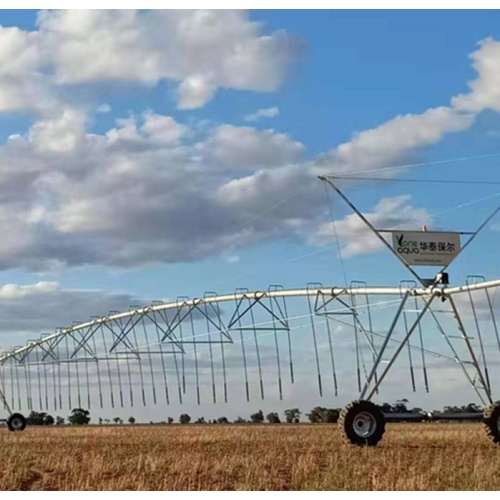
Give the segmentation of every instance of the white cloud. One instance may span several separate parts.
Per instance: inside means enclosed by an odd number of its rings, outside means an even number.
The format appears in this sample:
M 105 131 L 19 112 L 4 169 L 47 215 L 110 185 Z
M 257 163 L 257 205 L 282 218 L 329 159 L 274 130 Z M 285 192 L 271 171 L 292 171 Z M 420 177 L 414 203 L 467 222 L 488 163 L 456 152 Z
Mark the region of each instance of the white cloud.
M 362 220 L 355 214 L 350 214 L 343 219 L 335 222 L 335 229 L 332 222 L 322 224 L 311 238 L 311 242 L 315 244 L 330 244 L 334 241 L 335 231 L 341 241 L 343 256 L 348 257 L 372 252 L 384 247 L 381 241 L 373 234 Z M 393 228 L 404 229 L 420 229 L 422 225 L 431 223 L 432 219 L 425 209 L 413 207 L 410 203 L 411 198 L 407 194 L 390 198 L 382 198 L 372 211 L 362 214 L 378 229 L 389 229 Z
M 244 117 L 245 121 L 252 122 L 258 121 L 259 120 L 263 118 L 272 118 L 278 116 L 280 113 L 278 108 L 276 107 L 273 107 L 269 108 L 265 108 L 257 110 L 255 113 L 249 114 Z
M 19 36 L 13 35 L 5 42 L 7 61 L 13 64 L 16 47 L 22 47 L 29 65 L 37 68 L 45 59 L 53 69 L 54 77 L 47 75 L 55 85 L 63 86 L 112 81 L 134 82 L 152 86 L 165 79 L 178 83 L 177 97 L 180 109 L 191 109 L 203 106 L 212 98 L 218 88 L 260 91 L 274 91 L 282 84 L 291 64 L 302 55 L 302 43 L 282 31 L 262 35 L 262 25 L 249 20 L 247 12 L 240 10 L 157 10 L 152 11 L 124 10 L 76 10 L 44 11 L 38 15 L 38 31 L 31 34 L 37 37 L 33 45 L 41 54 L 28 58 L 29 52 L 25 48 L 27 37 L 23 31 Z
M 225 165 L 244 166 L 276 167 L 291 163 L 298 159 L 305 148 L 301 143 L 293 140 L 285 134 L 278 133 L 273 130 L 266 130 L 260 131 L 250 127 L 238 127 L 230 125 L 221 125 L 215 129 L 211 138 L 205 145 L 207 149 L 211 150 L 215 158 Z
M 349 142 L 342 144 L 322 157 L 315 167 L 315 171 L 319 174 L 333 173 L 338 174 L 369 170 L 375 170 L 393 166 L 399 164 L 420 149 L 440 142 L 447 133 L 463 131 L 468 129 L 474 120 L 474 115 L 460 113 L 449 107 L 430 108 L 421 114 L 410 114 L 399 116 L 375 128 L 355 134 Z
M 14 343 L 22 345 L 27 339 L 38 335 L 44 331 L 52 332 L 58 327 L 63 327 L 71 325 L 73 321 L 85 321 L 93 315 L 103 315 L 108 314 L 110 310 L 127 310 L 131 304 L 140 304 L 145 303 L 129 295 L 113 293 L 95 290 L 80 290 L 62 289 L 58 282 L 39 282 L 27 285 L 8 284 L 0 287 L 0 343 L 5 345 Z
M 469 56 L 473 62 L 473 67 L 478 73 L 478 77 L 473 81 L 468 84 L 471 90 L 468 94 L 459 95 L 452 99 L 452 103 L 457 109 L 466 111 L 479 112 L 485 109 L 492 109 L 500 112 L 500 43 L 491 38 L 488 38 L 479 42 L 480 48 Z

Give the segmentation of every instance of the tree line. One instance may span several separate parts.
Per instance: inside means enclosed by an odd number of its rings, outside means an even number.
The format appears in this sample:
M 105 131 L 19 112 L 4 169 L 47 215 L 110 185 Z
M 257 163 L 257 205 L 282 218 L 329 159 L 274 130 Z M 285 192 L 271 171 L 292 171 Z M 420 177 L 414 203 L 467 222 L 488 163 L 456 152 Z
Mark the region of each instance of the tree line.
M 245 424 L 249 423 L 258 424 L 266 422 L 273 424 L 289 423 L 300 423 L 302 413 L 298 407 L 284 410 L 282 419 L 278 412 L 270 412 L 266 415 L 260 410 L 250 415 L 247 419 L 240 416 L 231 422 L 226 416 L 206 420 L 202 416 L 195 420 L 187 413 L 182 413 L 177 421 L 181 424 L 188 424 L 192 423 L 199 424 Z M 66 418 L 59 416 L 54 417 L 48 413 L 32 411 L 27 418 L 27 424 L 37 426 L 66 425 L 88 425 L 91 420 L 90 411 L 81 408 L 77 408 L 72 410 L 70 415 Z M 304 415 L 310 423 L 337 423 L 342 408 L 329 408 L 317 406 Z M 424 413 L 420 407 L 408 408 L 408 399 L 401 399 L 392 404 L 385 402 L 379 406 L 385 414 L 397 413 L 409 414 Z M 460 406 L 446 406 L 441 410 L 432 410 L 436 413 L 453 415 L 464 413 L 482 413 L 483 409 L 473 402 Z M 110 424 L 123 424 L 124 420 L 119 417 L 112 418 L 98 418 L 99 425 Z M 169 416 L 166 421 L 152 422 L 149 424 L 172 424 L 176 421 Z M 127 419 L 128 423 L 132 425 L 136 423 L 136 418 L 132 416 Z

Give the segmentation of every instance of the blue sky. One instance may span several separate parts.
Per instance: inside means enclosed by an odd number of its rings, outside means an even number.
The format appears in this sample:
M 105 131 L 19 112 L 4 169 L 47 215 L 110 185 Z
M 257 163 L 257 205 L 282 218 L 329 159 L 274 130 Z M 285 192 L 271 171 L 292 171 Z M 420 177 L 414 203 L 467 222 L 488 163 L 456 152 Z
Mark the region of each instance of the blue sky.
M 2 283 L 29 287 L 40 281 L 58 282 L 61 295 L 70 290 L 92 290 L 110 297 L 160 299 L 201 295 L 206 289 L 229 294 L 236 286 L 259 290 L 277 282 L 287 287 L 304 287 L 310 280 L 332 286 L 345 284 L 331 225 L 329 199 L 316 175 L 428 162 L 425 166 L 394 172 L 393 181 L 346 186 L 355 203 L 378 224 L 401 223 L 415 215 L 414 229 L 427 222 L 431 229 L 472 230 L 497 206 L 500 186 L 403 183 L 402 178 L 500 181 L 500 98 L 494 90 L 500 81 L 500 14 L 496 11 L 253 11 L 228 17 L 220 41 L 209 28 L 214 18 L 198 19 L 131 13 L 116 18 L 59 13 L 43 14 L 1 10 L 0 62 L 7 68 L 0 78 L 0 170 L 4 171 L 4 197 L 0 227 L 6 237 L 0 257 Z M 379 247 L 365 252 L 352 251 L 354 241 L 367 239 L 344 205 L 336 199 L 331 207 L 338 224 L 347 280 L 362 279 L 372 284 L 391 285 L 409 277 L 399 263 Z M 468 274 L 498 275 L 496 219 L 450 269 L 453 284 L 462 282 Z M 247 119 L 260 110 L 273 110 L 267 118 Z M 138 53 L 130 51 L 130 33 L 137 37 Z M 8 346 L 14 334 L 2 334 L 1 343 Z M 27 55 L 19 69 L 14 63 L 19 53 Z M 485 197 L 489 199 L 460 209 L 455 207 Z M 205 44 L 214 50 L 197 59 Z M 432 162 L 461 158 L 471 159 L 438 164 Z M 27 92 L 19 96 L 16 90 L 26 84 Z M 183 22 L 197 29 L 184 31 Z M 243 46 L 237 58 L 231 51 Z

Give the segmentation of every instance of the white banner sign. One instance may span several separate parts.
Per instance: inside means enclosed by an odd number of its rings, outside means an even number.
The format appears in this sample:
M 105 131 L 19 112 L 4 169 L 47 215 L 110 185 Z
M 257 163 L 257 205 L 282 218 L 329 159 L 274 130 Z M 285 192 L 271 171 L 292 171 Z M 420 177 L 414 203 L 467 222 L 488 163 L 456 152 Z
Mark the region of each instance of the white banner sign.
M 460 233 L 441 232 L 409 231 L 394 231 L 392 234 L 392 244 L 393 248 L 403 259 L 408 265 L 435 266 L 444 266 L 450 264 L 461 249 Z

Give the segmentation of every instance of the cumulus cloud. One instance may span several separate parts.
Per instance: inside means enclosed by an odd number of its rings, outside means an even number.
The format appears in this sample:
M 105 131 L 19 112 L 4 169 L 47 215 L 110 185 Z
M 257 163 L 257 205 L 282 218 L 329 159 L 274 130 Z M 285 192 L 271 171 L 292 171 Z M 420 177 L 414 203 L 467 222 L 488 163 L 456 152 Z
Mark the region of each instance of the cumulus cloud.
M 114 126 L 104 131 L 90 133 L 91 119 L 98 120 L 97 106 L 60 100 L 58 94 L 25 135 L 11 135 L 0 149 L 0 229 L 4 235 L 0 252 L 0 269 L 19 267 L 38 270 L 68 265 L 95 264 L 132 267 L 146 263 L 188 261 L 267 241 L 290 238 L 322 244 L 330 232 L 325 224 L 325 197 L 317 174 L 346 174 L 368 170 L 384 176 L 397 175 L 397 170 L 384 170 L 412 159 L 421 149 L 438 143 L 448 134 L 466 130 L 473 122 L 476 111 L 451 105 L 428 109 L 420 114 L 400 115 L 377 127 L 354 134 L 351 140 L 311 158 L 302 142 L 276 130 L 220 123 L 188 124 L 149 109 L 134 115 L 117 117 Z M 3 78 L 27 81 L 48 78 L 53 86 L 77 89 L 104 81 L 129 81 L 150 86 L 165 78 L 177 81 L 180 107 L 191 108 L 202 104 L 220 87 L 256 90 L 274 90 L 281 84 L 295 49 L 294 42 L 284 32 L 262 35 L 262 26 L 250 21 L 246 12 L 176 11 L 146 12 L 126 11 L 55 11 L 40 13 L 38 29 L 32 32 L 0 30 L 0 60 L 6 63 L 0 71 L 0 90 Z M 371 214 L 375 219 L 392 224 L 391 209 L 404 218 L 413 210 L 423 218 L 425 209 L 413 209 L 408 198 L 381 201 Z M 348 242 L 360 228 L 349 218 L 339 227 Z M 275 115 L 274 107 L 255 112 L 259 117 Z M 348 243 L 347 255 L 359 253 L 358 246 Z M 18 48 L 26 49 L 19 61 L 12 60 Z
M 471 125 L 474 119 L 474 115 L 461 113 L 449 107 L 428 108 L 423 114 L 410 114 L 399 116 L 373 129 L 356 133 L 350 141 L 342 144 L 321 157 L 317 162 L 315 169 L 319 174 L 332 173 L 338 174 L 351 173 L 357 171 L 376 170 L 397 165 L 412 157 L 420 148 L 427 147 L 440 142 L 447 133 L 457 132 L 467 130 Z
M 0 336 L 0 343 L 13 345 L 14 343 L 22 345 L 30 338 L 37 338 L 42 331 L 52 332 L 58 327 L 65 327 L 70 325 L 75 321 L 85 321 L 94 315 L 105 315 L 111 310 L 127 310 L 131 304 L 140 304 L 144 302 L 127 294 L 112 293 L 96 290 L 78 290 L 62 289 L 58 282 L 42 282 L 26 285 L 8 284 L 0 287 L 0 328 L 2 332 Z
M 469 83 L 470 93 L 459 95 L 452 99 L 452 104 L 458 109 L 477 113 L 485 109 L 492 109 L 496 111 L 500 111 L 500 42 L 490 38 L 488 38 L 479 42 L 479 49 L 471 54 L 473 68 L 477 71 L 478 75 L 476 79 Z
M 293 140 L 285 134 L 278 133 L 273 130 L 259 130 L 249 127 L 238 127 L 230 125 L 222 125 L 215 129 L 210 139 L 206 144 L 206 148 L 211 150 L 217 160 L 226 165 L 243 166 L 275 167 L 289 164 L 298 159 L 304 148 L 301 143 Z
M 315 244 L 324 244 L 334 242 L 335 229 L 343 247 L 343 256 L 348 257 L 372 252 L 384 247 L 382 242 L 369 230 L 364 222 L 354 213 L 337 222 L 334 227 L 332 222 L 322 224 L 318 229 L 317 233 L 312 236 L 311 242 Z M 382 198 L 372 211 L 363 214 L 377 229 L 419 229 L 425 224 L 430 224 L 433 220 L 425 208 L 416 208 L 410 204 L 411 198 L 408 194 L 395 197 Z
M 301 58 L 303 43 L 285 32 L 264 33 L 263 25 L 250 20 L 247 12 L 240 10 L 157 10 L 153 11 L 125 10 L 42 10 L 38 15 L 37 30 L 25 31 L 15 27 L 0 27 L 0 111 L 31 109 L 46 112 L 63 100 L 62 95 L 70 91 L 77 92 L 79 86 L 107 82 L 129 82 L 153 87 L 163 80 L 171 80 L 177 87 L 176 95 L 180 109 L 199 108 L 207 103 L 219 88 L 265 92 L 277 90 L 283 83 L 291 66 Z
M 272 118 L 277 116 L 281 113 L 277 107 L 272 107 L 270 108 L 265 108 L 257 110 L 255 113 L 249 114 L 244 117 L 245 121 L 252 122 L 258 121 L 259 120 L 263 118 Z

